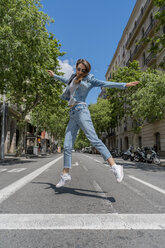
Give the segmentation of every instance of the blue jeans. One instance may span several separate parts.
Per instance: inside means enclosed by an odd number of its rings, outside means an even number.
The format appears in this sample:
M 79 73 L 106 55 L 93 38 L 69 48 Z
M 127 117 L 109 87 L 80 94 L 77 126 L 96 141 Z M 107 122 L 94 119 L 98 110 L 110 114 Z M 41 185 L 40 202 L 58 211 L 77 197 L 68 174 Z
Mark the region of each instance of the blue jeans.
M 81 128 L 92 145 L 94 147 L 100 152 L 104 159 L 105 160 L 106 160 L 111 157 L 111 155 L 109 151 L 102 141 L 99 139 L 95 131 L 88 108 L 85 104 L 79 104 L 71 108 L 70 113 L 70 119 L 68 125 L 66 129 L 64 145 L 64 168 L 71 168 L 72 162 L 72 151 L 79 128 Z

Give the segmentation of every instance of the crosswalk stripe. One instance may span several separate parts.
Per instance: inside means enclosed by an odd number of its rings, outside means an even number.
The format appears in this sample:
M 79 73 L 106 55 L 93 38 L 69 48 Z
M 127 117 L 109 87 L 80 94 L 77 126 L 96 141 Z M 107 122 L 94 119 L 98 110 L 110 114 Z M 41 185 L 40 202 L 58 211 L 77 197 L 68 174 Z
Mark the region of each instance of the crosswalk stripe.
M 27 169 L 28 168 L 17 168 L 13 169 L 8 171 L 9 172 L 20 172 Z
M 76 229 L 107 230 L 114 230 L 118 229 L 122 230 L 126 229 L 127 230 L 165 230 L 165 214 L 117 214 L 112 214 L 0 214 L 0 229 L 7 230 L 16 230 L 31 229 L 35 230 L 48 229 L 52 229 L 57 230 L 61 229 L 70 230 Z

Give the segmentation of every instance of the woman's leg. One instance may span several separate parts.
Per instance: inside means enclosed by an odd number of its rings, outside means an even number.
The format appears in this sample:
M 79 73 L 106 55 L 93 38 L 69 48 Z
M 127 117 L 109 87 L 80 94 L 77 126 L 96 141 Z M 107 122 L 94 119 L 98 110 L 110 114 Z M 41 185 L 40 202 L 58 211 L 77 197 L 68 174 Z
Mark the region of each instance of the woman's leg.
M 111 154 L 105 145 L 98 137 L 95 131 L 91 118 L 89 110 L 86 108 L 82 110 L 80 116 L 79 114 L 78 124 L 85 134 L 88 139 L 95 148 L 100 152 L 104 159 L 104 160 L 108 161 L 109 165 L 111 166 L 114 173 L 118 182 L 121 182 L 123 178 L 123 167 L 119 165 L 116 165 L 116 164 Z
M 76 122 L 73 118 L 70 118 L 68 125 L 66 129 L 65 135 L 64 146 L 64 167 L 63 171 L 64 173 L 68 173 L 70 168 L 71 168 L 72 164 L 72 151 L 79 128 L 78 124 Z
M 71 168 L 72 162 L 72 151 L 75 141 L 79 127 L 76 123 L 76 121 L 71 118 L 66 129 L 64 145 L 64 164 L 63 173 L 59 182 L 56 186 L 56 188 L 59 188 L 65 185 L 66 182 L 71 181 L 71 176 L 69 174 L 69 169 Z
M 94 147 L 100 152 L 104 159 L 104 160 L 109 161 L 110 165 L 113 165 L 114 159 L 113 161 L 112 156 L 111 154 L 105 145 L 98 137 L 94 128 L 88 108 L 86 108 L 81 111 L 81 112 L 78 119 L 78 124 L 85 134 L 88 139 L 92 145 Z

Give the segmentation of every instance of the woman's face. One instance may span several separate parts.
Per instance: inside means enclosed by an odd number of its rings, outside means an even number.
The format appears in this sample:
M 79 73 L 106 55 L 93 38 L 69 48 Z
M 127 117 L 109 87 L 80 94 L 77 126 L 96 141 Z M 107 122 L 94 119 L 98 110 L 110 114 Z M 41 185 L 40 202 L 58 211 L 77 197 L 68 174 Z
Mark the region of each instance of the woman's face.
M 81 63 L 77 65 L 79 66 L 76 67 L 76 73 L 78 77 L 83 76 L 86 72 L 86 67 L 82 64 Z

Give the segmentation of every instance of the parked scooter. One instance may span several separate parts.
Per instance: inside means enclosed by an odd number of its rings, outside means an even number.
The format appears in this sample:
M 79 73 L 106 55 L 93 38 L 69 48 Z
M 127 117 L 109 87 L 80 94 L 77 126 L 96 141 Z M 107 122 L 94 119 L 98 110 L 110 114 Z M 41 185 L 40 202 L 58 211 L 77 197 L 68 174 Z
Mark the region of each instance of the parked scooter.
M 117 157 L 121 157 L 123 153 L 118 150 L 118 148 L 114 148 L 116 149 L 111 150 L 111 153 L 114 158 Z
M 137 162 L 146 162 L 146 159 L 144 150 L 138 147 L 135 151 L 134 154 L 134 160 Z
M 123 156 L 122 154 L 122 159 L 126 160 L 130 159 L 132 162 L 134 159 L 134 150 L 132 146 L 130 146 L 126 152 L 124 152 Z
M 146 162 L 151 163 L 155 163 L 153 164 L 159 165 L 160 164 L 160 160 L 158 156 L 158 155 L 153 148 L 144 147 L 146 148 L 144 148 L 145 154 Z

